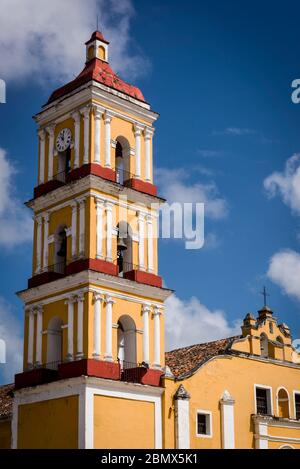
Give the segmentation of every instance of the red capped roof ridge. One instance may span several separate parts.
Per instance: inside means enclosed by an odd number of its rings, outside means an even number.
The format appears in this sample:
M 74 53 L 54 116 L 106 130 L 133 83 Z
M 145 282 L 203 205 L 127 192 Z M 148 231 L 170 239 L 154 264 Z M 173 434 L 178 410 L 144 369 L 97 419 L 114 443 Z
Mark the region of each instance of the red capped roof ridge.
M 140 101 L 145 102 L 145 98 L 139 88 L 129 84 L 124 81 L 115 74 L 108 63 L 96 58 L 94 58 L 87 62 L 84 68 L 81 72 L 75 79 L 54 91 L 46 103 L 49 104 L 57 99 L 74 90 L 86 83 L 92 80 L 96 81 L 116 90 L 132 97 Z M 99 32 L 95 32 L 100 34 Z
M 109 44 L 110 43 L 106 40 L 101 32 L 97 30 L 92 33 L 91 38 L 84 44 L 86 45 L 93 41 L 93 40 L 97 39 L 107 44 Z

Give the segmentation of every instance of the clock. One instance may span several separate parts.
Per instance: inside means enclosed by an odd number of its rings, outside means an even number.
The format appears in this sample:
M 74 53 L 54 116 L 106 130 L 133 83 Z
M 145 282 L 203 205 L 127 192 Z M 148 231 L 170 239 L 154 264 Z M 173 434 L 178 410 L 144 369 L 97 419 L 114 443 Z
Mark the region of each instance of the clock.
M 59 133 L 56 140 L 56 147 L 59 152 L 63 152 L 64 151 L 70 146 L 72 139 L 72 133 L 70 129 L 68 128 L 63 128 Z

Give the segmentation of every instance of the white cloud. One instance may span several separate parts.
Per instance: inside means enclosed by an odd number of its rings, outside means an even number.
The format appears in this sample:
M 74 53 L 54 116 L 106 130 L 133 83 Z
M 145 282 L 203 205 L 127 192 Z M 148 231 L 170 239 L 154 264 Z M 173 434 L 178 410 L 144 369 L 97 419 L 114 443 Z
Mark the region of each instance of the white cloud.
M 267 274 L 270 279 L 275 283 L 281 287 L 285 293 L 295 298 L 300 302 L 300 254 L 292 250 L 282 250 L 272 256 Z
M 204 158 L 208 158 L 220 156 L 224 153 L 223 152 L 214 150 L 202 149 L 200 149 L 196 151 L 200 156 Z
M 0 374 L 4 383 L 9 383 L 14 381 L 14 374 L 22 370 L 22 365 L 23 344 L 21 323 L 14 315 L 11 307 L 4 299 L 0 297 L 0 339 L 4 340 L 6 345 L 6 364 L 0 364 Z
M 253 129 L 246 128 L 232 127 L 228 127 L 220 131 L 213 131 L 213 135 L 220 135 L 239 136 L 250 135 L 257 134 L 257 131 Z
M 29 211 L 25 208 L 20 200 L 16 196 L 13 189 L 13 177 L 16 171 L 7 158 L 6 152 L 0 148 L 0 227 L 0 247 L 10 248 L 32 239 L 32 220 Z
M 156 178 L 157 182 L 160 187 L 160 191 L 170 205 L 175 202 L 184 203 L 205 203 L 205 216 L 214 219 L 220 219 L 225 218 L 228 214 L 228 206 L 226 200 L 219 196 L 216 184 L 212 181 L 208 183 L 203 183 L 199 182 L 193 184 L 189 182 L 189 173 L 183 169 L 172 169 L 160 168 L 156 170 Z
M 0 31 L 0 76 L 8 81 L 17 81 L 22 82 L 27 79 L 44 81 L 46 80 L 64 82 L 73 78 L 74 74 L 78 74 L 84 66 L 85 58 L 85 48 L 84 44 L 96 28 L 96 19 L 99 14 L 99 26 L 110 43 L 110 61 L 115 70 L 128 77 L 134 78 L 147 68 L 147 61 L 139 54 L 131 56 L 129 52 L 130 34 L 130 21 L 134 14 L 134 9 L 131 0 L 91 0 L 87 1 L 77 0 L 1 0 Z
M 292 212 L 297 215 L 300 215 L 300 154 L 295 154 L 287 160 L 284 170 L 281 172 L 274 172 L 264 180 L 264 186 L 270 198 L 278 194 L 282 197 L 284 203 L 291 208 Z
M 211 341 L 223 338 L 241 334 L 240 325 L 241 321 L 237 320 L 232 324 L 229 323 L 224 312 L 220 310 L 211 311 L 199 301 L 195 296 L 186 301 L 181 300 L 174 294 L 165 301 L 165 323 L 166 345 L 166 350 L 169 350 L 194 344 Z

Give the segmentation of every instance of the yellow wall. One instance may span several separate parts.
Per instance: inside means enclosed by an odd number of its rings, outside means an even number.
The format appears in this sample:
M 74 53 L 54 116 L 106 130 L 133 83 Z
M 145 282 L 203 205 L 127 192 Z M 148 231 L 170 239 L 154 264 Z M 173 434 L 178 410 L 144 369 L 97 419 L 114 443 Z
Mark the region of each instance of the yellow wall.
M 150 449 L 155 447 L 155 426 L 154 403 L 118 398 L 103 396 L 94 396 L 94 449 L 106 448 L 120 448 L 145 448 Z
M 56 399 L 29 404 L 20 405 L 18 419 L 18 449 L 58 449 L 62 448 L 71 449 L 76 449 L 78 446 L 78 396 L 70 396 L 64 398 Z
M 0 421 L 0 449 L 10 449 L 11 447 L 11 422 L 10 420 L 6 420 L 4 421 Z
M 170 448 L 174 447 L 174 405 L 173 396 L 180 384 L 182 383 L 191 396 L 190 403 L 190 424 L 191 448 L 221 448 L 221 414 L 219 402 L 222 395 L 226 389 L 235 400 L 234 410 L 235 418 L 235 430 L 236 448 L 254 448 L 254 431 L 251 414 L 256 414 L 254 392 L 254 384 L 272 386 L 272 393 L 273 413 L 277 416 L 276 392 L 279 387 L 284 386 L 288 391 L 291 399 L 293 399 L 293 390 L 299 389 L 299 370 L 266 362 L 262 362 L 239 357 L 218 357 L 205 364 L 192 376 L 186 380 L 174 383 L 172 380 L 166 379 L 166 393 L 164 407 L 164 429 L 165 447 Z M 212 411 L 212 418 L 213 438 L 196 437 L 196 415 L 197 409 Z M 293 429 L 288 431 L 282 431 L 286 435 L 300 438 L 300 429 Z M 294 404 L 291 400 L 290 405 L 293 413 Z M 278 434 L 280 428 L 273 431 Z

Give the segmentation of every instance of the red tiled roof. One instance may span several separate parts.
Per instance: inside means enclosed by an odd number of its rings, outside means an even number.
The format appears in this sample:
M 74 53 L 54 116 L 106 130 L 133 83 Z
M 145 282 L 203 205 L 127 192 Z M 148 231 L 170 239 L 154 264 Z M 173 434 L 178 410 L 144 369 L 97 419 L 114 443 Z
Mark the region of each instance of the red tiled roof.
M 11 417 L 12 409 L 12 405 L 13 401 L 12 392 L 14 389 L 14 385 L 12 384 L 8 384 L 10 385 L 6 385 L 0 386 L 0 419 L 7 418 Z
M 87 62 L 83 70 L 75 79 L 54 91 L 51 95 L 47 103 L 48 104 L 92 80 L 96 81 L 116 90 L 126 94 L 138 100 L 145 102 L 142 92 L 136 87 L 125 82 L 115 74 L 108 63 L 96 58 L 94 58 Z
M 109 42 L 104 38 L 103 34 L 99 31 L 94 31 L 91 36 L 91 38 L 84 44 L 86 45 L 95 40 L 96 39 L 97 39 L 107 44 L 109 44 Z
M 171 370 L 175 377 L 180 379 L 191 375 L 198 370 L 201 365 L 208 360 L 218 355 L 227 353 L 228 350 L 234 340 L 241 336 L 236 336 L 211 342 L 198 344 L 170 351 L 165 353 L 166 364 Z

